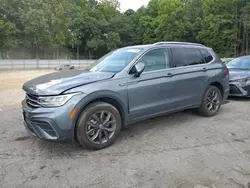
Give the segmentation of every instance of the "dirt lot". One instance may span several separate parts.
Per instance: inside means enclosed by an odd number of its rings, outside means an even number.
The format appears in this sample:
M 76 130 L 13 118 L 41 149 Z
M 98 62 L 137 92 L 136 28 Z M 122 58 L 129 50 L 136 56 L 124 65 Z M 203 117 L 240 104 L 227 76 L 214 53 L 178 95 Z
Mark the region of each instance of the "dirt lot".
M 1 72 L 0 70 L 0 102 L 0 109 L 3 108 L 7 108 L 20 107 L 20 99 L 24 97 L 24 93 L 22 89 L 22 85 L 27 81 L 31 79 L 48 73 L 53 72 L 53 70 L 35 70 L 33 71 L 13 71 Z
M 45 142 L 28 135 L 22 124 L 20 103 L 23 98 L 23 93 L 20 89 L 24 81 L 49 71 L 27 71 L 23 72 L 14 72 L 0 73 L 0 107 L 0 188 L 31 188 L 35 187 L 68 188 L 109 188 L 113 187 L 124 188 L 130 187 L 167 188 L 249 188 L 250 176 L 250 100 L 242 99 L 233 99 L 231 103 L 224 106 L 216 117 L 210 118 L 203 118 L 190 111 L 183 112 L 156 118 L 138 123 L 123 131 L 115 144 L 107 149 L 99 151 L 86 151 L 77 144 L 62 144 Z

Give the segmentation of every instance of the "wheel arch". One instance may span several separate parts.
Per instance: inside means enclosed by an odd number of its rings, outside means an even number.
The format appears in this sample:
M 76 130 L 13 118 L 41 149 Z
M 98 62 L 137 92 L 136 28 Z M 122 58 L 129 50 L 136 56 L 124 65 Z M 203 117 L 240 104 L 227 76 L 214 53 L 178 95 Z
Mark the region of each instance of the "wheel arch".
M 76 106 L 76 107 L 78 110 L 77 114 L 76 112 L 76 116 L 74 119 L 72 127 L 72 137 L 74 141 L 76 138 L 76 125 L 79 118 L 81 114 L 86 108 L 87 106 L 96 102 L 105 102 L 112 105 L 113 106 L 118 110 L 121 116 L 122 124 L 123 128 L 126 124 L 127 120 L 127 116 L 128 112 L 126 106 L 126 105 L 120 98 L 115 95 L 110 95 L 109 91 L 108 93 L 100 95 L 96 93 L 97 94 L 93 94 L 86 99 L 85 98 L 80 101 Z
M 220 91 L 221 92 L 222 100 L 224 96 L 224 92 L 223 85 L 221 83 L 216 81 L 217 82 L 213 82 L 209 85 L 217 87 Z

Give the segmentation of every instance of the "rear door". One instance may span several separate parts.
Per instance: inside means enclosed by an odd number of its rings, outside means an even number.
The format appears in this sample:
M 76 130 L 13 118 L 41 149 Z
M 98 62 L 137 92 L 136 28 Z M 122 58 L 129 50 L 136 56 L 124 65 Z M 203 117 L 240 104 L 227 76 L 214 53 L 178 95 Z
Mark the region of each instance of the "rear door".
M 173 47 L 171 49 L 173 58 L 172 67 L 172 74 L 175 79 L 175 87 L 176 85 L 175 91 L 178 96 L 179 100 L 176 108 L 196 106 L 200 105 L 202 100 L 208 78 L 206 66 L 206 63 L 199 49 L 194 47 Z

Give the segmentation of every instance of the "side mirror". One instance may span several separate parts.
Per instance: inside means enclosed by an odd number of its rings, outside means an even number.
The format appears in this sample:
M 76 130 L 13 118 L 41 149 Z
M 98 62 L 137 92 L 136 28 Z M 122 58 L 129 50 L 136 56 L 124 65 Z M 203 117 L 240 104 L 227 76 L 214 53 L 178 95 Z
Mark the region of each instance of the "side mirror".
M 145 68 L 145 63 L 141 62 L 140 62 L 136 64 L 135 67 L 135 72 L 134 76 L 137 77 L 139 77 L 141 75 Z

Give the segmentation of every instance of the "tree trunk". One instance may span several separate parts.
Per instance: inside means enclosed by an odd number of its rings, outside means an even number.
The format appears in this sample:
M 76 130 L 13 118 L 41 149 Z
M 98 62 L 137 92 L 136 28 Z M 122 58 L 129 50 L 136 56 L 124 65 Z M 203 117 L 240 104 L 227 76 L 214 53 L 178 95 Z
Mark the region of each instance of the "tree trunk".
M 240 20 L 240 24 L 239 37 L 240 35 L 239 39 L 240 43 L 239 48 L 239 55 L 243 55 L 244 54 L 245 46 L 245 25 L 244 20 L 245 22 L 245 17 L 244 15 L 239 13 L 239 17 L 238 19 Z M 245 6 L 246 2 L 245 1 L 247 0 L 241 0 L 240 10 Z
M 77 59 L 79 59 L 79 48 L 80 48 L 78 44 L 77 46 Z
M 245 50 L 246 48 L 246 44 L 245 46 L 246 42 L 246 26 L 244 22 L 243 23 L 243 33 L 242 46 L 242 51 L 241 55 L 245 55 L 246 51 Z
M 240 52 L 240 48 L 241 44 L 240 42 L 241 38 L 241 27 L 242 21 L 240 21 L 240 8 L 238 7 L 236 14 L 236 18 L 239 20 L 237 25 L 238 29 L 237 27 L 238 31 L 237 38 L 235 48 L 236 48 L 235 51 L 236 51 L 235 53 L 235 57 L 239 56 Z
M 36 57 L 37 65 L 37 69 L 39 69 L 39 59 L 37 49 L 36 52 Z
M 44 47 L 43 50 L 43 59 L 46 59 L 46 53 Z
M 92 54 L 90 48 L 88 51 L 88 58 L 91 59 L 92 59 Z
M 246 31 L 245 35 L 246 33 L 246 55 L 250 54 L 249 53 L 249 45 L 248 41 L 249 43 L 248 39 L 249 37 L 248 28 L 246 27 L 245 33 Z
M 235 44 L 234 47 L 234 57 L 237 57 L 237 44 Z

